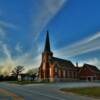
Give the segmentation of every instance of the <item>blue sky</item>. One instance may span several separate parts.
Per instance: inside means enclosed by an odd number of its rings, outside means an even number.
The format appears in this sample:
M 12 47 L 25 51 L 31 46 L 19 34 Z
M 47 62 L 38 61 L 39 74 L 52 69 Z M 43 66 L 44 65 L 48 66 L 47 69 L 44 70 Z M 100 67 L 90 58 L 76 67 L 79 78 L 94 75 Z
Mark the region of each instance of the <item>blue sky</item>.
M 40 61 L 40 55 L 43 50 L 46 32 L 49 29 L 51 46 L 53 53 L 54 51 L 54 56 L 72 60 L 74 63 L 78 61 L 81 66 L 84 63 L 88 63 L 93 64 L 99 67 L 100 69 L 100 44 L 99 46 L 100 40 L 100 0 L 0 0 L 0 53 L 0 66 L 6 69 L 10 67 L 10 66 L 23 65 L 27 68 L 38 67 L 39 67 Z

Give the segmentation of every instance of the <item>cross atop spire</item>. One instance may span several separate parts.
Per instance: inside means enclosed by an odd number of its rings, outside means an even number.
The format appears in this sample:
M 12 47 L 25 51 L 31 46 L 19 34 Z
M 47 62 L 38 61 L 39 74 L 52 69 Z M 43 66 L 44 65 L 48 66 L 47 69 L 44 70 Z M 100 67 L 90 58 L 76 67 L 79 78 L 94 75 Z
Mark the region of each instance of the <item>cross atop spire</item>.
M 50 45 L 49 36 L 49 32 L 47 30 L 47 33 L 46 38 L 44 51 L 49 51 L 50 53 Z

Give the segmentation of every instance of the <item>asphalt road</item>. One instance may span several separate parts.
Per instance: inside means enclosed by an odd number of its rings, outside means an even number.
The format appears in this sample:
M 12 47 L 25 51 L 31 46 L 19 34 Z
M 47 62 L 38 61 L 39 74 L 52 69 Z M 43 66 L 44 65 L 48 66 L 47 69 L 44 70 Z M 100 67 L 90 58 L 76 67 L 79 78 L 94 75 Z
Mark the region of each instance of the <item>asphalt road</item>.
M 66 93 L 62 93 L 64 92 L 59 91 L 59 88 L 66 87 L 78 87 L 93 86 L 100 86 L 100 83 L 62 83 L 46 84 L 39 84 L 23 85 L 17 85 L 6 83 L 2 82 L 4 83 L 0 83 L 0 88 L 6 89 L 6 90 L 16 94 L 16 95 L 20 96 L 24 98 L 24 100 L 97 100 L 95 99 L 90 97 L 75 95 L 77 94 Z M 0 100 L 2 100 L 1 97 Z

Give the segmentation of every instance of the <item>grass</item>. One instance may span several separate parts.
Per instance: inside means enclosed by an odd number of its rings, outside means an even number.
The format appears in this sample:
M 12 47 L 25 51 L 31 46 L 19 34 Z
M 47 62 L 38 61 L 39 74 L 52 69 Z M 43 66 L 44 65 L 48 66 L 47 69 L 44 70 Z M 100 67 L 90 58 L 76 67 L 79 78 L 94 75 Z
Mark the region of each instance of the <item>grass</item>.
M 83 88 L 63 88 L 59 90 L 66 92 L 69 92 L 82 95 L 89 96 L 93 97 L 98 98 L 100 99 L 100 87 L 87 87 Z

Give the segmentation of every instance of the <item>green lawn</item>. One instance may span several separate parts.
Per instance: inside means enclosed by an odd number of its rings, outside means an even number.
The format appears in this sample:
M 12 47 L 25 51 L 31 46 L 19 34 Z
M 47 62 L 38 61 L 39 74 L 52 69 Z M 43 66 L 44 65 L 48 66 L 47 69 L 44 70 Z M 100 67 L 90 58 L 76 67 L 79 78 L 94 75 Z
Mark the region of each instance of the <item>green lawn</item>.
M 82 95 L 89 96 L 93 97 L 100 98 L 100 87 L 87 87 L 83 88 L 63 88 L 59 90 L 66 92 L 69 92 Z

